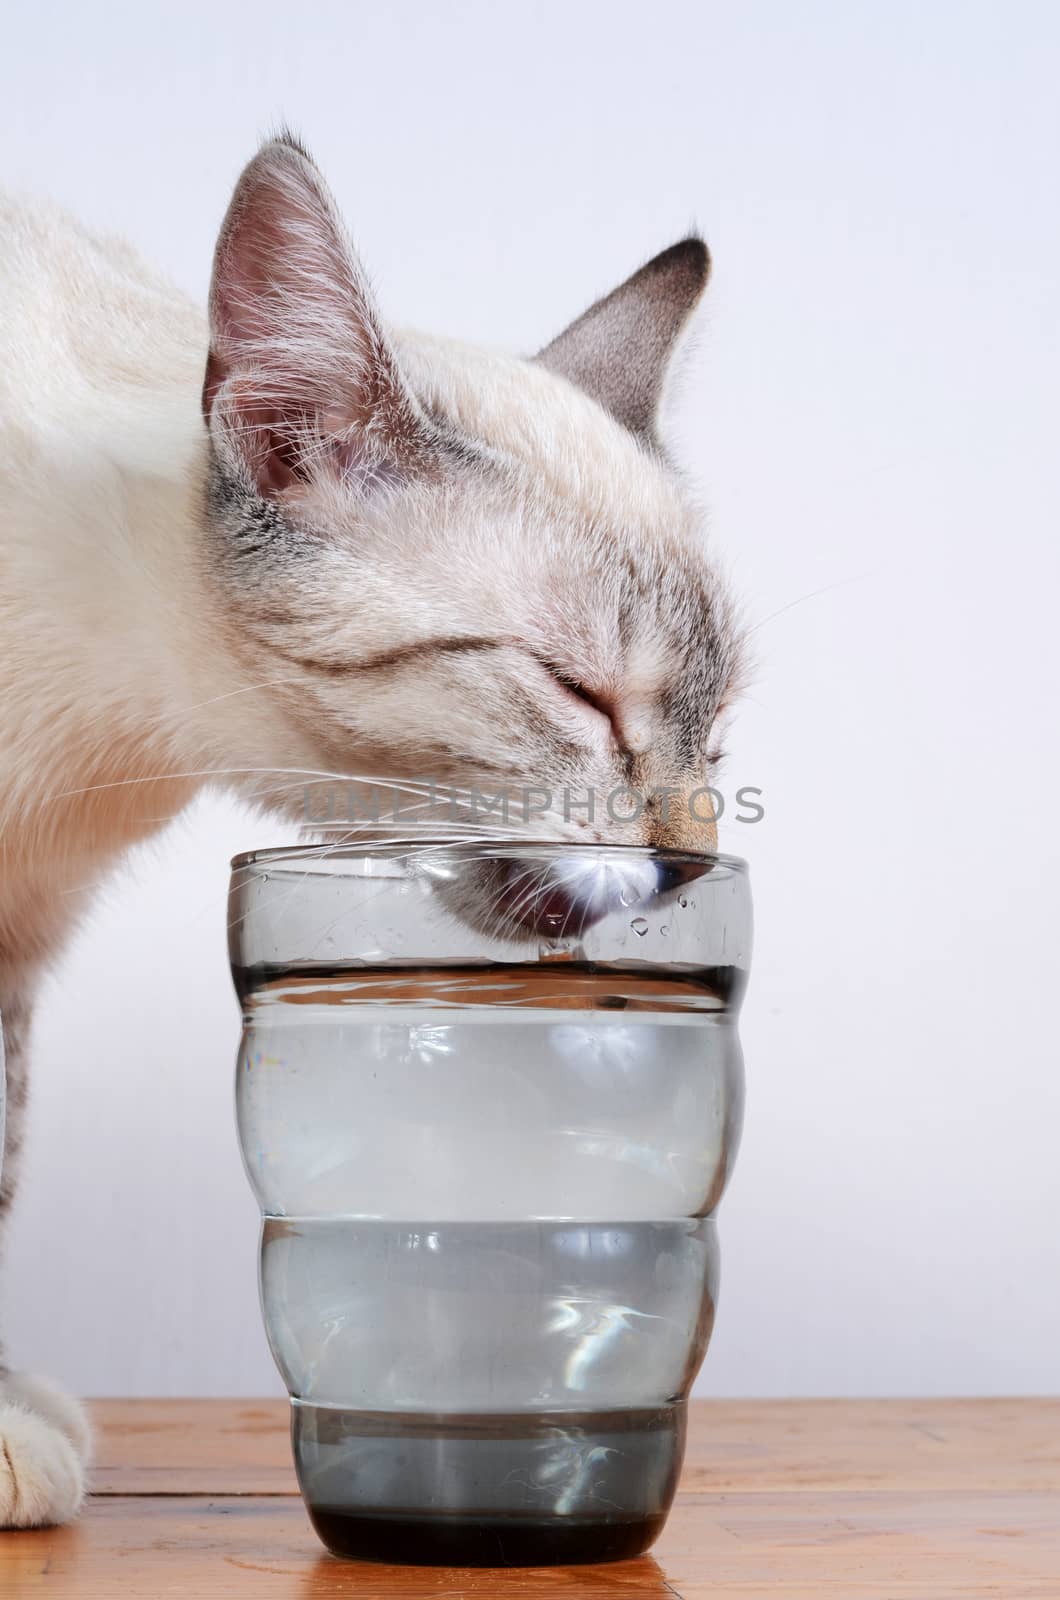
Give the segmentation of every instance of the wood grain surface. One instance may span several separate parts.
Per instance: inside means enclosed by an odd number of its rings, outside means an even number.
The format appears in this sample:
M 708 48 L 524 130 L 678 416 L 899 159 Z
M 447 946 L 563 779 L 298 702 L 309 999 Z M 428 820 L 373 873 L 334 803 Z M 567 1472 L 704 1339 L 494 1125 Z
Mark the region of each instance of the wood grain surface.
M 567 1595 L 593 1600 L 639 1595 L 669 1600 L 847 1597 L 852 1600 L 972 1600 L 976 1598 L 1060 1600 L 1060 1400 L 701 1402 L 694 1406 L 689 1450 L 675 1511 L 651 1556 L 607 1566 L 507 1571 L 370 1566 L 337 1561 L 323 1552 L 305 1519 L 290 1466 L 286 1406 L 281 1401 L 101 1401 L 95 1408 L 99 1434 L 93 1498 L 77 1526 L 0 1536 L 0 1596 L 85 1600 L 305 1600 L 349 1596 L 492 1600 Z

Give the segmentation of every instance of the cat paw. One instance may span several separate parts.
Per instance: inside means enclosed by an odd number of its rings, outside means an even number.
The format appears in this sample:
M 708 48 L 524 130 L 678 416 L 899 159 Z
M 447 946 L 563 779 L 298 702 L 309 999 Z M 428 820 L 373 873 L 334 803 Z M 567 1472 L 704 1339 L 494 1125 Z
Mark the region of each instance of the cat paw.
M 78 1514 L 84 1495 L 85 1467 L 90 1449 L 90 1432 L 86 1417 L 77 1402 L 43 1380 L 11 1373 L 0 1380 L 0 1529 L 42 1526 L 66 1522 Z

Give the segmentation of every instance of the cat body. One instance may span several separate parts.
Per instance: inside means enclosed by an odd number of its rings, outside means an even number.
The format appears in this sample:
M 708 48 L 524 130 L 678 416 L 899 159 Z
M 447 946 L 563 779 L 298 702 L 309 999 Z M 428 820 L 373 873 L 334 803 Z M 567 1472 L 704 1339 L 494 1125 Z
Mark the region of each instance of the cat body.
M 634 820 L 565 812 L 563 790 L 688 794 L 709 781 L 716 728 L 738 680 L 739 641 L 725 589 L 704 555 L 696 510 L 658 443 L 654 423 L 669 360 L 707 278 L 706 250 L 692 239 L 655 259 L 530 361 L 382 326 L 327 189 L 303 150 L 286 137 L 266 145 L 241 177 L 217 249 L 209 318 L 116 241 L 97 239 L 59 211 L 0 200 L 0 1008 L 7 1051 L 8 1125 L 0 1194 L 0 1223 L 11 1207 L 23 1133 L 29 1025 L 37 987 L 107 868 L 182 809 L 204 783 L 225 783 L 260 804 L 299 817 L 308 785 L 338 779 L 394 785 L 430 821 L 423 778 L 441 783 L 460 811 L 470 790 L 549 785 L 557 800 L 533 821 L 536 837 L 710 847 L 714 832 L 680 805 L 650 802 Z M 81 1503 L 87 1431 L 77 1406 L 46 1384 L 9 1374 L 0 1378 L 0 1527 L 66 1519 Z

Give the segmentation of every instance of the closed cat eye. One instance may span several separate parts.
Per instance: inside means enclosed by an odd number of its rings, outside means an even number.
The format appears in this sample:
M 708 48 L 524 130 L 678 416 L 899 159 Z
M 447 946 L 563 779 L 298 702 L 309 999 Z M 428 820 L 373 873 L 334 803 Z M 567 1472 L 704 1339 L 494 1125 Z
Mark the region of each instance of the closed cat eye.
M 607 697 L 591 689 L 568 673 L 551 662 L 539 657 L 541 663 L 557 683 L 569 694 L 580 700 L 605 717 L 610 721 L 614 722 L 614 705 Z

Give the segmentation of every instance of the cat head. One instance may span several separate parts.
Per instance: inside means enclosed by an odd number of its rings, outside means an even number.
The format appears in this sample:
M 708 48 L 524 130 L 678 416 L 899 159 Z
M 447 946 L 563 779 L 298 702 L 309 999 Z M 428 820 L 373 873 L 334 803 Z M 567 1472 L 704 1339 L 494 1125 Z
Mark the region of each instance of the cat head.
M 210 347 L 202 399 L 210 437 L 209 555 L 230 648 L 248 682 L 260 686 L 237 706 L 246 764 L 283 770 L 255 785 L 264 799 L 301 814 L 314 787 L 336 823 L 370 817 L 382 793 L 400 796 L 392 831 L 408 834 L 442 818 L 460 832 L 711 849 L 716 839 L 704 790 L 713 775 L 719 724 L 738 682 L 739 639 L 726 589 L 704 553 L 697 509 L 658 438 L 658 415 L 673 355 L 710 274 L 706 246 L 691 237 L 658 255 L 528 360 L 385 328 L 327 187 L 305 151 L 286 137 L 266 144 L 240 178 L 218 242 L 210 300 Z M 327 774 L 365 777 L 360 791 Z

